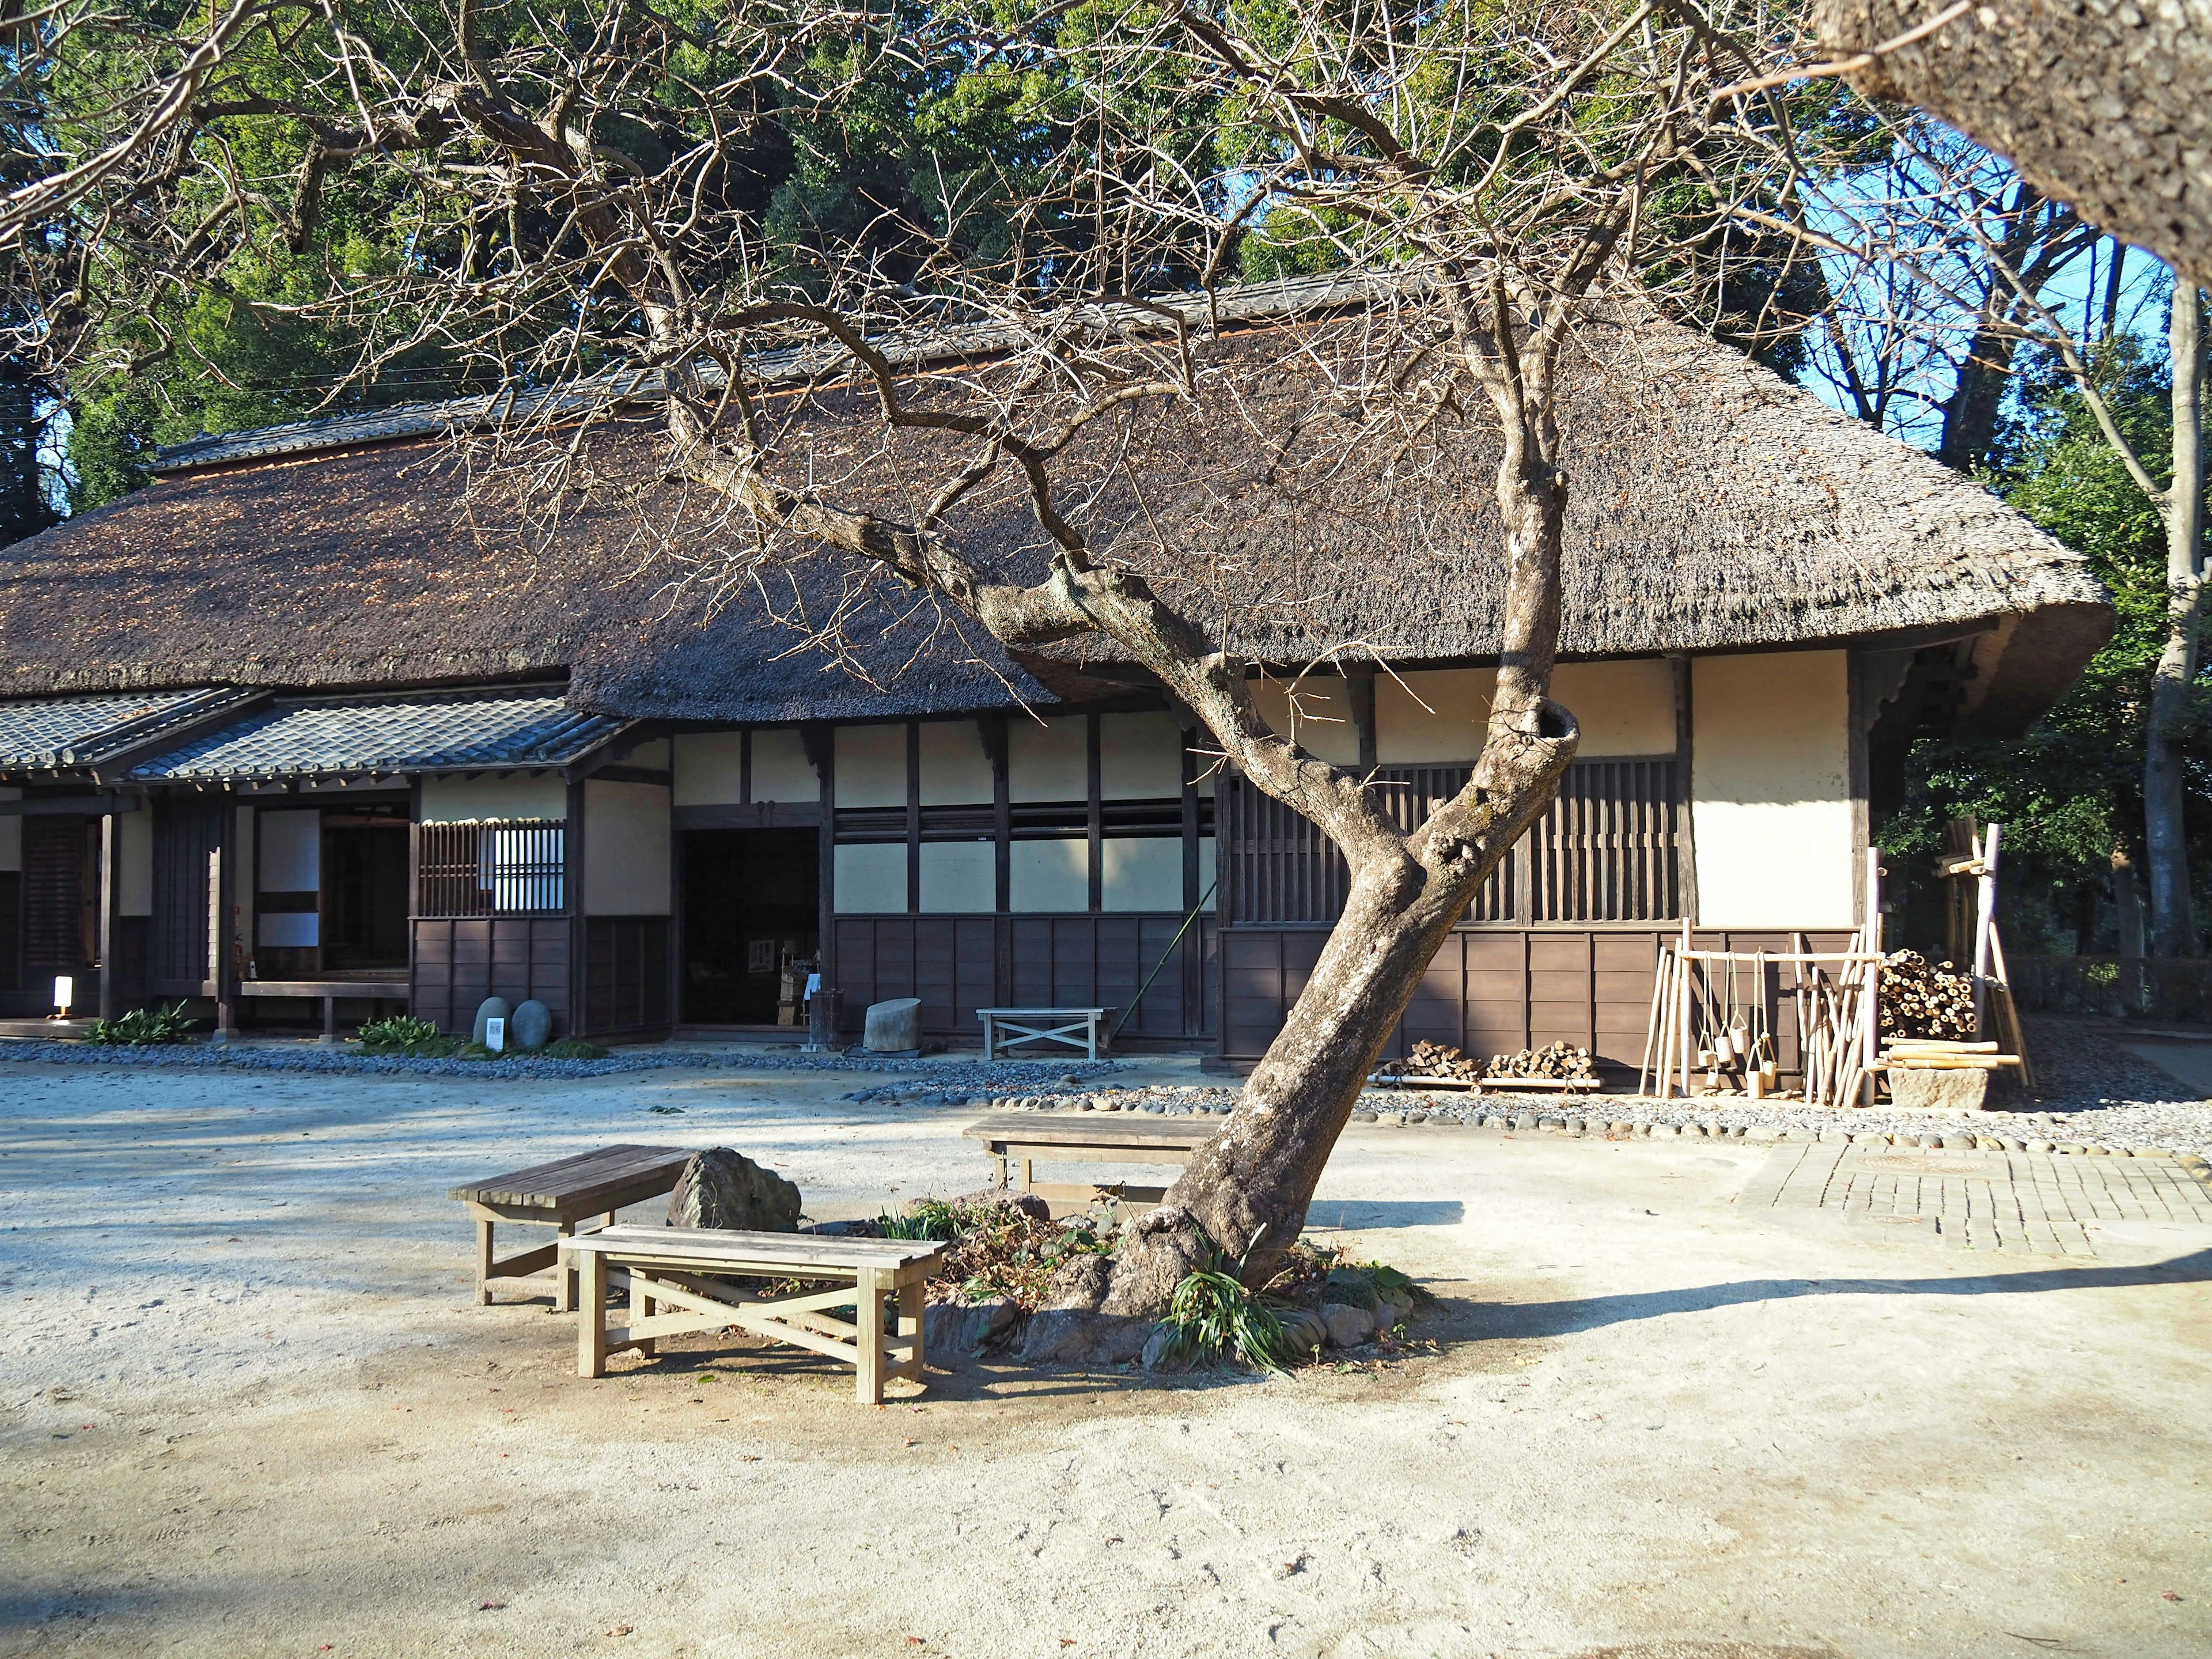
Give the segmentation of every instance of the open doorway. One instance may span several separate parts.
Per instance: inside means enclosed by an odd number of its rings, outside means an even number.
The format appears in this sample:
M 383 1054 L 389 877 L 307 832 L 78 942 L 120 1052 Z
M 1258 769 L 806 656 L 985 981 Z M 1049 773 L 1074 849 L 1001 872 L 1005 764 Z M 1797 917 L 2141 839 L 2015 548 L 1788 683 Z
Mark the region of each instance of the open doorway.
M 683 1022 L 714 1025 L 793 1025 L 805 1024 L 804 981 L 818 960 L 818 840 L 815 830 L 699 830 L 682 833 L 684 925 Z
M 404 808 L 389 812 L 324 812 L 322 826 L 323 889 L 322 966 L 331 972 L 405 967 L 409 960 L 409 832 Z

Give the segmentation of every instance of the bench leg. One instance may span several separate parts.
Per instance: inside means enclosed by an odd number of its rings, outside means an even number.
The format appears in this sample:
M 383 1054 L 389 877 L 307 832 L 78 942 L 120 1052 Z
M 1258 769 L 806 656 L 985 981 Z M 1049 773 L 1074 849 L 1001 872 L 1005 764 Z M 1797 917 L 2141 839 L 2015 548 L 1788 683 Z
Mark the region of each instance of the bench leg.
M 655 1301 L 648 1293 L 649 1280 L 642 1270 L 633 1267 L 629 1273 L 629 1323 L 635 1327 L 655 1313 Z M 658 1350 L 655 1340 L 647 1338 L 636 1340 L 634 1345 L 637 1352 L 647 1358 L 653 1358 Z
M 605 1374 L 607 1352 L 605 1316 L 607 1269 L 605 1255 L 596 1250 L 586 1254 L 580 1268 L 580 1290 L 577 1309 L 579 1325 L 578 1374 L 585 1378 L 599 1378 Z
M 897 1292 L 897 1336 L 902 1342 L 910 1342 L 909 1363 L 913 1382 L 926 1382 L 924 1334 L 926 1322 L 926 1281 L 918 1279 L 899 1286 Z
M 875 1405 L 882 1403 L 884 1381 L 884 1301 L 883 1276 L 879 1269 L 864 1267 L 859 1270 L 856 1286 L 856 1398 L 860 1403 Z
M 494 1224 L 489 1220 L 480 1218 L 476 1221 L 476 1305 L 489 1306 L 492 1301 L 491 1281 L 494 1261 Z
M 1031 1190 L 1035 1184 L 1033 1176 L 1033 1160 L 1024 1157 L 1018 1162 L 1022 1191 Z
M 556 1267 L 554 1313 L 563 1314 L 574 1310 L 579 1303 L 579 1273 L 572 1264 Z M 556 1224 L 556 1234 L 562 1238 L 573 1237 L 575 1230 L 574 1222 L 563 1220 Z M 562 1259 L 556 1253 L 556 1263 Z

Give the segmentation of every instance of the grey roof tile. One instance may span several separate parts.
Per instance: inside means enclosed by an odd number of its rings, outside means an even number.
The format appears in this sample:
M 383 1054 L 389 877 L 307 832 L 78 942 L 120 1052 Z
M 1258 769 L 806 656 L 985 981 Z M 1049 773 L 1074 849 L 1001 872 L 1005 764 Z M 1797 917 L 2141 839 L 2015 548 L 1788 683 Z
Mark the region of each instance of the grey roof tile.
M 223 687 L 205 687 L 150 693 L 118 693 L 0 702 L 0 772 L 68 770 L 97 764 L 102 758 L 157 736 L 161 731 L 218 710 L 228 702 L 243 700 L 253 694 Z
M 617 718 L 577 712 L 568 706 L 558 689 L 533 689 L 507 693 L 465 693 L 407 697 L 283 700 L 130 771 L 131 781 L 154 782 L 196 782 L 556 767 L 566 763 L 629 723 Z

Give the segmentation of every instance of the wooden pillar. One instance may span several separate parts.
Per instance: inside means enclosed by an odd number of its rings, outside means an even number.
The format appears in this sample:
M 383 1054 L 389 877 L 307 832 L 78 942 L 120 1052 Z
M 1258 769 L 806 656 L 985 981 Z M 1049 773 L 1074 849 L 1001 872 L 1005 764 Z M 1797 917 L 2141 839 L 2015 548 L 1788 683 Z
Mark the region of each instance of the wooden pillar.
M 591 1030 L 595 1012 L 588 1005 L 589 953 L 585 888 L 586 783 L 578 779 L 567 783 L 563 835 L 563 896 L 570 934 L 568 985 L 568 1035 L 582 1036 Z
M 100 1018 L 112 1021 L 118 1014 L 118 978 L 116 951 L 118 865 L 118 827 L 115 812 L 104 813 L 100 819 L 97 948 L 100 976 L 98 1002 Z
M 1677 653 L 1668 657 L 1674 681 L 1676 742 L 1676 856 L 1680 919 L 1694 927 L 1699 916 L 1693 826 L 1693 720 L 1692 658 Z
M 910 915 L 920 913 L 921 851 L 921 783 L 920 722 L 908 720 L 905 726 L 905 821 L 907 892 L 906 911 Z
M 216 849 L 214 854 L 210 948 L 216 1006 L 215 1040 L 226 1042 L 238 1036 L 239 969 L 235 937 L 240 879 L 237 825 L 239 804 L 235 795 L 227 790 L 221 793 Z
M 1200 905 L 1204 896 L 1200 854 L 1199 798 L 1196 781 L 1197 758 L 1194 751 L 1199 735 L 1194 728 L 1180 728 L 1181 821 L 1182 878 L 1182 909 L 1187 918 Z M 1203 1030 L 1203 921 L 1191 923 L 1181 949 L 1182 1026 L 1184 1036 L 1197 1036 Z
M 817 967 L 821 988 L 809 1006 L 809 1038 L 805 1048 L 817 1053 L 834 1050 L 837 1043 L 836 1019 L 835 915 L 835 780 L 833 727 L 823 723 L 807 723 L 799 728 L 805 756 L 817 769 L 818 784 L 817 876 Z
M 1096 915 L 1103 908 L 1103 878 L 1102 741 L 1099 715 L 1092 714 L 1086 716 L 1086 814 L 1088 875 L 1087 910 Z M 1097 969 L 1094 960 L 1094 996 Z

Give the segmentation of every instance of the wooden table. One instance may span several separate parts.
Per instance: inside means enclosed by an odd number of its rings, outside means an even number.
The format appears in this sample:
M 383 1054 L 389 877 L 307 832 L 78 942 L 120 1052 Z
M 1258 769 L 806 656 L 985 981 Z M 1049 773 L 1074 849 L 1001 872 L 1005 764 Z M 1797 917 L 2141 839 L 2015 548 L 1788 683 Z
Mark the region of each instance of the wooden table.
M 1101 1037 L 1101 1026 L 1115 1010 L 1109 1008 L 979 1008 L 976 1012 L 981 1023 L 985 1060 L 997 1059 L 1002 1050 L 1032 1042 L 1054 1042 L 1085 1050 L 1086 1059 L 1097 1060 L 1105 1046 Z
M 859 1402 L 879 1405 L 885 1380 L 894 1376 L 924 1382 L 925 1282 L 942 1267 L 945 1243 L 711 1229 L 617 1225 L 560 1240 L 558 1249 L 580 1271 L 578 1371 L 582 1377 L 603 1377 L 609 1352 L 633 1348 L 651 1356 L 659 1337 L 735 1326 L 773 1340 L 790 1343 L 854 1365 Z M 834 1287 L 766 1296 L 718 1280 L 723 1274 L 778 1280 L 836 1280 Z M 611 1269 L 628 1275 L 629 1323 L 610 1329 L 605 1308 Z M 886 1297 L 895 1301 L 896 1336 L 885 1332 Z M 835 1316 L 848 1305 L 854 1310 L 850 1321 Z
M 1223 1127 L 1218 1121 L 1188 1127 L 1139 1117 L 1069 1120 L 1060 1115 L 1005 1113 L 981 1120 L 964 1129 L 963 1136 L 980 1140 L 997 1167 L 993 1184 L 1002 1190 L 1010 1186 L 1010 1166 L 1018 1166 L 1021 1188 L 1044 1199 L 1054 1218 L 1079 1212 L 1106 1198 L 1136 1210 L 1156 1206 L 1165 1194 L 1165 1187 L 1036 1182 L 1032 1176 L 1034 1161 L 1183 1164 Z
M 691 1153 L 688 1149 L 662 1146 L 617 1145 L 450 1189 L 448 1197 L 462 1202 L 477 1223 L 477 1304 L 489 1305 L 493 1279 L 525 1276 L 556 1265 L 559 1240 L 574 1236 L 578 1221 L 602 1214 L 609 1225 L 623 1206 L 672 1191 Z M 499 1220 L 552 1225 L 557 1230 L 556 1242 L 497 1261 L 494 1253 L 494 1226 Z M 556 1281 L 556 1311 L 567 1312 L 576 1307 L 577 1280 L 574 1267 L 562 1272 Z

